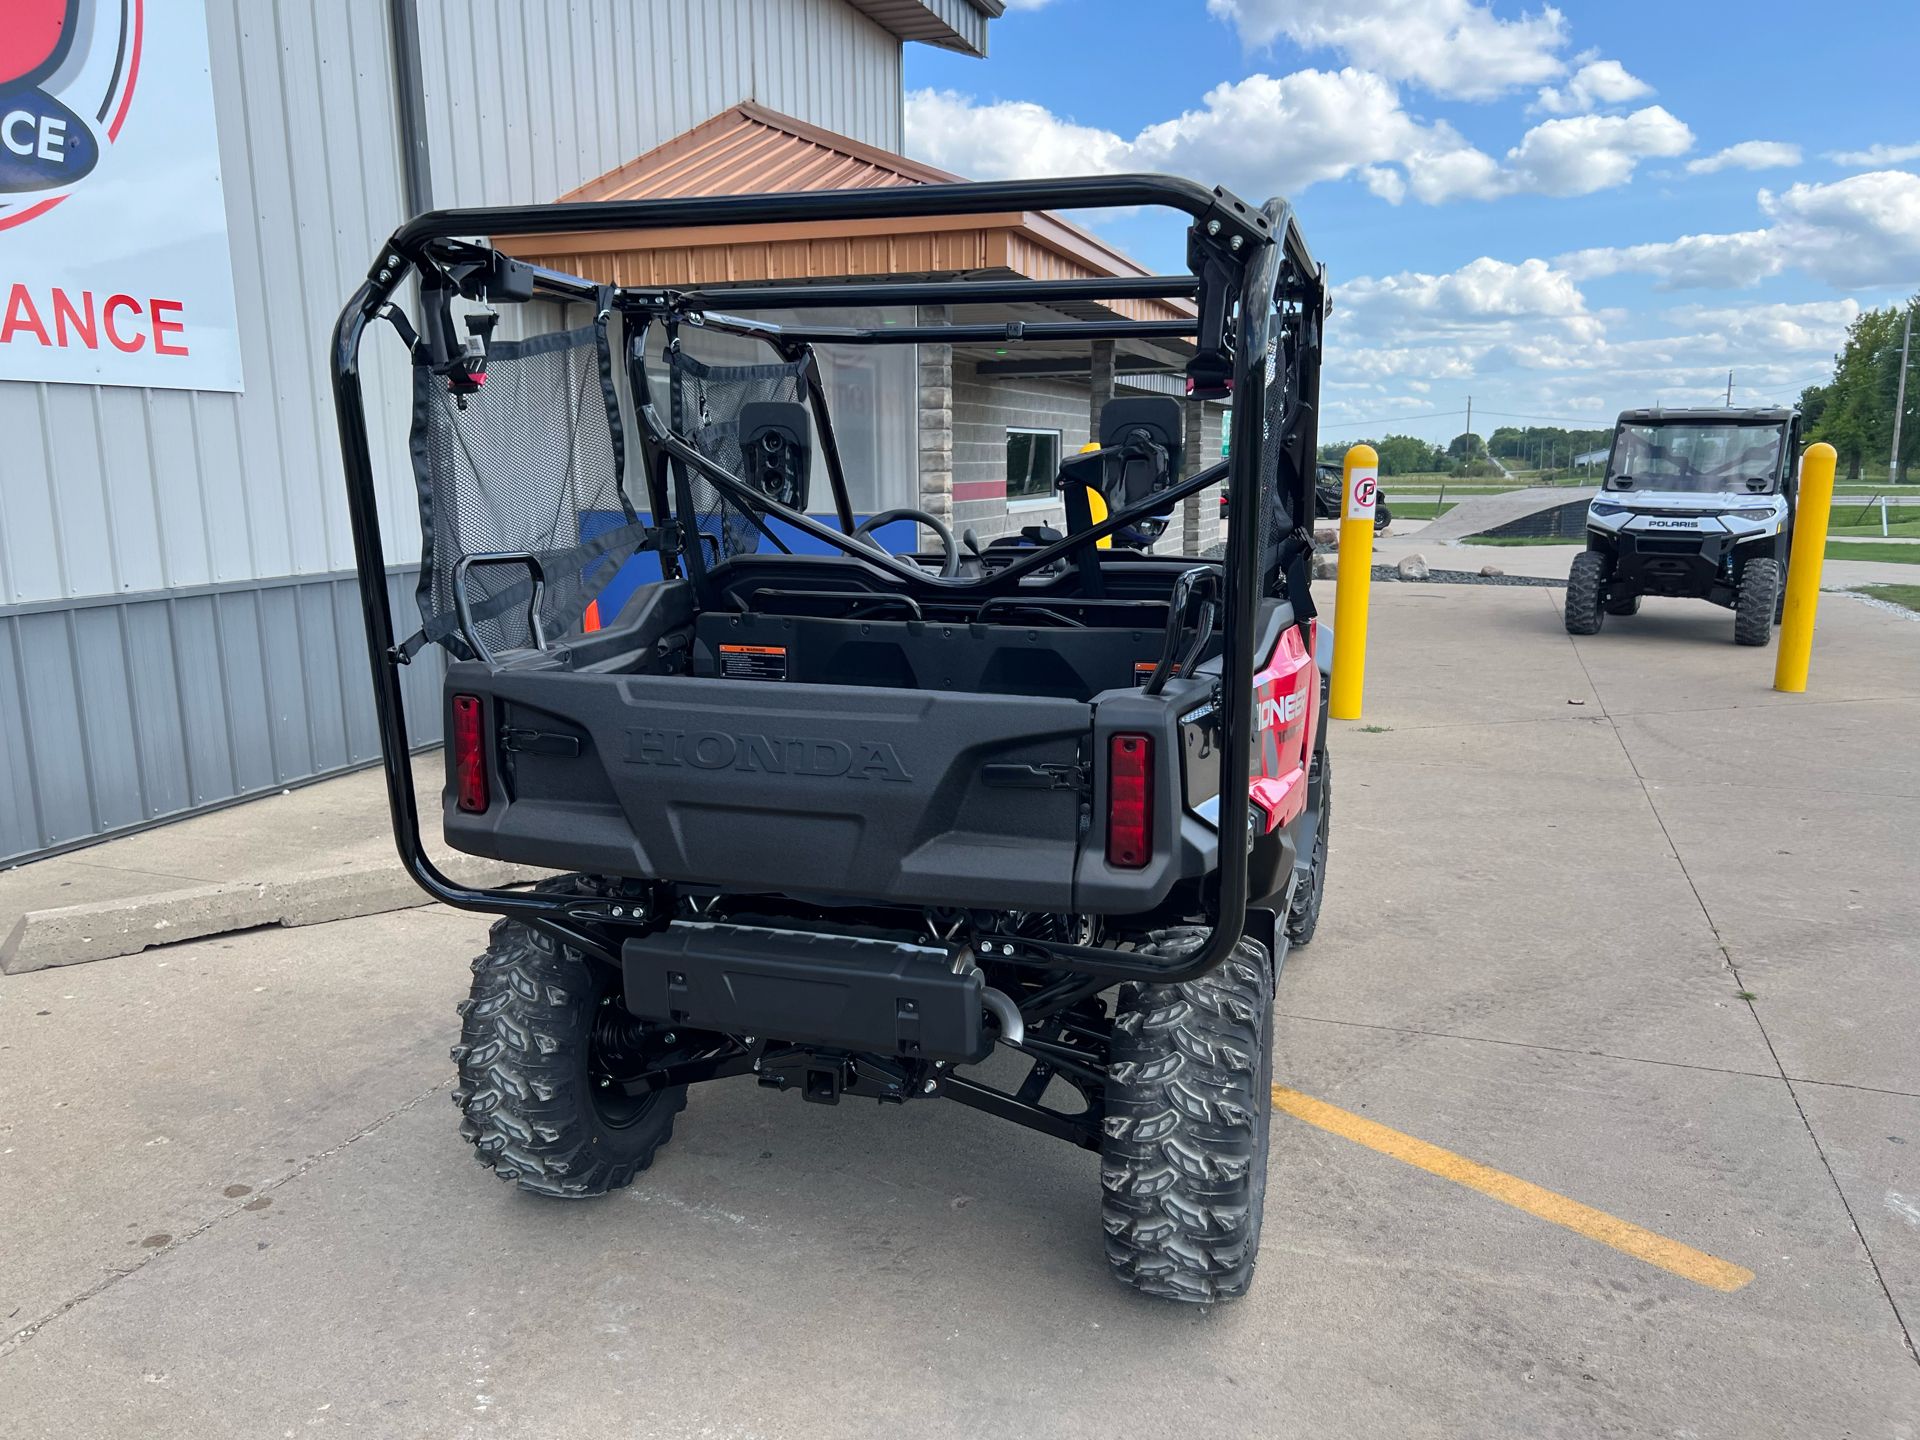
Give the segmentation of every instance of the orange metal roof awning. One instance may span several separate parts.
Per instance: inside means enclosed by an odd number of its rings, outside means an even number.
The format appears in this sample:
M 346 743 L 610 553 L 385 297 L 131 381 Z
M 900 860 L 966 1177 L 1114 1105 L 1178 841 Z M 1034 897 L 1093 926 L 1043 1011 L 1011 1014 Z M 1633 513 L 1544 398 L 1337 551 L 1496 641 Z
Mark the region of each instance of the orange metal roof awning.
M 498 247 L 515 256 L 588 279 L 629 287 L 705 287 L 748 282 L 944 276 L 1074 279 L 1148 275 L 1146 268 L 1079 228 L 1048 212 L 1011 212 L 1006 214 L 598 232 L 560 237 L 495 237 Z M 745 101 L 559 198 L 577 202 L 885 187 L 954 181 L 944 172 Z M 1182 300 L 1101 301 L 1093 311 L 1136 319 L 1184 319 L 1194 311 Z

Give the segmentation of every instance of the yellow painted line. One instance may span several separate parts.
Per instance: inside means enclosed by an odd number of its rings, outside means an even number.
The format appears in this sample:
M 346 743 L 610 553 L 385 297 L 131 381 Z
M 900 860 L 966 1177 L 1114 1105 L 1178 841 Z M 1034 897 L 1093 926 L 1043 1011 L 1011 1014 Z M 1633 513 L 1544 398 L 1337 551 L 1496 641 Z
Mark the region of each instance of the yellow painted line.
M 1468 1188 L 1701 1285 L 1724 1292 L 1738 1291 L 1756 1278 L 1752 1271 L 1568 1198 L 1287 1087 L 1273 1085 L 1271 1098 L 1275 1108 L 1317 1127 Z

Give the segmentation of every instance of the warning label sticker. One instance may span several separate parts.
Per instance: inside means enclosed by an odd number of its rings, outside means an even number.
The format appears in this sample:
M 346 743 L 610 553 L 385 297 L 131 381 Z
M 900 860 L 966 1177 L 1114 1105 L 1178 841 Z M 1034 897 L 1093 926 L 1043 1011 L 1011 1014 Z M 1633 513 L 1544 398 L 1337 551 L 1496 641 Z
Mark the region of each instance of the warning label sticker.
M 788 653 L 785 647 L 723 644 L 718 647 L 720 677 L 725 678 L 770 681 L 784 681 L 788 676 Z

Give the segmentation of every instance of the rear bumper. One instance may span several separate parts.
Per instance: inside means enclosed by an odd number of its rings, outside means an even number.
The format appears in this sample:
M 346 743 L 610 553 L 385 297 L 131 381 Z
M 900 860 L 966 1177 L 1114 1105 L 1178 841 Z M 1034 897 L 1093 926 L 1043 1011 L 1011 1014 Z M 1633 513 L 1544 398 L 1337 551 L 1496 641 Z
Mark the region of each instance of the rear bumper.
M 1154 733 L 1158 794 L 1180 794 L 1177 701 L 1109 693 L 1090 703 L 1071 699 L 654 676 L 514 671 L 468 662 L 450 666 L 446 693 L 479 696 L 491 745 L 487 809 L 478 815 L 458 808 L 452 774 L 442 802 L 446 839 L 457 850 L 540 867 L 672 882 L 736 893 L 773 893 L 832 902 L 1108 914 L 1142 912 L 1160 904 L 1179 880 L 1205 874 L 1217 849 L 1212 832 L 1173 803 L 1160 807 L 1153 861 L 1142 870 L 1117 870 L 1104 859 L 1097 758 L 1116 729 Z

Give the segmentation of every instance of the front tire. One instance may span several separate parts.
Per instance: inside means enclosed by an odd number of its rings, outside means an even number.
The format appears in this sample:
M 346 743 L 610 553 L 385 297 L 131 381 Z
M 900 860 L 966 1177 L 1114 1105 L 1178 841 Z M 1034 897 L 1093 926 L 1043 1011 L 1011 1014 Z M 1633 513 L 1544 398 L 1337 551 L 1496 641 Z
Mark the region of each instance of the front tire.
M 1604 599 L 1607 564 L 1606 555 L 1589 549 L 1575 556 L 1570 567 L 1564 613 L 1565 629 L 1570 635 L 1587 636 L 1599 633 L 1606 613 Z
M 1765 646 L 1770 639 L 1776 612 L 1782 599 L 1779 562 L 1774 557 L 1748 560 L 1742 570 L 1735 605 L 1735 642 L 1744 646 Z
M 1610 601 L 1606 606 L 1606 614 L 1613 616 L 1634 616 L 1640 611 L 1642 597 L 1637 595 L 1625 599 Z
M 461 1004 L 462 1037 L 451 1053 L 459 1074 L 453 1100 L 462 1113 L 460 1129 L 481 1164 L 525 1191 L 558 1198 L 589 1198 L 626 1186 L 651 1163 L 672 1134 L 674 1117 L 685 1105 L 686 1086 L 668 1087 L 635 1098 L 617 1083 L 613 1074 L 632 1067 L 616 1062 L 623 1044 L 630 1050 L 641 1023 L 625 1014 L 618 972 L 517 922 L 496 921 L 487 950 L 473 962 L 471 997 Z
M 1270 1131 L 1273 1018 L 1273 967 L 1264 946 L 1243 938 L 1223 965 L 1197 980 L 1169 985 L 1128 985 L 1121 990 L 1110 1041 L 1101 1168 L 1107 1258 L 1115 1277 L 1149 1295 L 1195 1303 L 1211 1303 L 1244 1296 L 1253 1281 L 1261 1228 Z M 1144 950 L 1172 958 L 1197 953 L 1208 932 L 1186 928 L 1155 933 Z

